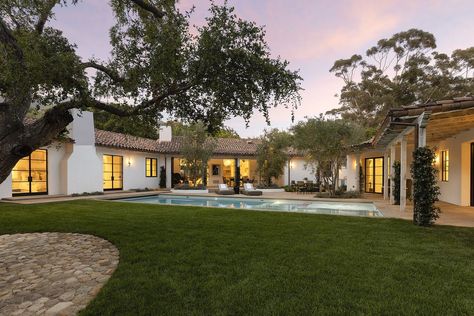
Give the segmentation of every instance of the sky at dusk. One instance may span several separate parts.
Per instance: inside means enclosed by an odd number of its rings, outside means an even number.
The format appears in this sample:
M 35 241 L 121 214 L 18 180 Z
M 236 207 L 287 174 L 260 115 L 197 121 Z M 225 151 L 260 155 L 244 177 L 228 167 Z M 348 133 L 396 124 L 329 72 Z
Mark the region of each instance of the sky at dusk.
M 235 7 L 237 15 L 265 26 L 272 55 L 281 57 L 288 60 L 292 69 L 299 69 L 303 80 L 302 103 L 295 113 L 296 122 L 308 116 L 316 116 L 338 106 L 337 94 L 342 85 L 340 80 L 328 72 L 335 60 L 350 57 L 353 53 L 362 54 L 380 39 L 388 37 L 395 33 L 413 28 L 419 28 L 434 34 L 437 39 L 438 51 L 449 53 L 458 48 L 474 47 L 474 20 L 471 15 L 474 10 L 474 1 L 469 0 L 299 0 L 229 0 L 229 4 Z M 110 50 L 108 39 L 108 30 L 113 23 L 112 12 L 106 0 L 83 0 L 75 7 L 57 8 L 56 19 L 52 24 L 64 31 L 65 35 L 78 46 L 78 53 L 85 59 L 94 57 L 106 60 Z M 257 114 L 251 120 L 249 128 L 245 128 L 244 120 L 236 118 L 226 123 L 244 137 L 259 136 L 267 126 L 262 116 Z M 179 6 L 184 9 L 189 9 L 194 3 L 196 10 L 192 19 L 193 24 L 203 24 L 209 5 L 209 0 L 181 0 Z M 290 111 L 282 107 L 270 110 L 271 127 L 286 128 L 292 126 Z

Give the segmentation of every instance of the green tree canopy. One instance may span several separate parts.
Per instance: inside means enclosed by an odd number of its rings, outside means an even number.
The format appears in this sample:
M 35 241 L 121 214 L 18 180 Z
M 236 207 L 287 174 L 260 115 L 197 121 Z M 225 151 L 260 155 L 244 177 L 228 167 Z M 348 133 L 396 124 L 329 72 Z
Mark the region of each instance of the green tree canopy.
M 342 79 L 344 83 L 339 95 L 340 99 L 340 107 L 327 113 L 338 115 L 362 125 L 373 132 L 382 119 L 390 109 L 414 103 L 422 103 L 437 100 L 474 94 L 474 47 L 455 50 L 450 56 L 436 51 L 436 41 L 433 34 L 417 29 L 411 29 L 406 31 L 395 34 L 389 38 L 379 40 L 376 45 L 368 49 L 364 56 L 355 54 L 351 58 L 337 60 L 330 70 L 337 77 Z
M 288 160 L 288 148 L 291 144 L 292 136 L 287 132 L 276 129 L 272 129 L 271 131 L 265 131 L 264 135 L 261 137 L 261 141 L 257 147 L 257 168 L 263 181 L 266 186 L 271 186 L 273 179 L 278 179 L 283 172 L 285 165 Z
M 299 103 L 300 77 L 298 72 L 290 70 L 288 62 L 279 58 L 272 58 L 265 37 L 264 29 L 252 22 L 238 18 L 231 6 L 211 3 L 210 12 L 205 24 L 195 30 L 189 24 L 190 13 L 178 10 L 175 0 L 110 0 L 116 22 L 110 31 L 111 54 L 108 60 L 84 60 L 77 54 L 77 47 L 66 38 L 60 30 L 52 27 L 48 22 L 53 16 L 53 9 L 59 5 L 81 5 L 75 0 L 20 0 L 22 1 L 0 1 L 0 162 L 0 182 L 4 181 L 19 159 L 55 139 L 73 119 L 68 110 L 75 108 L 100 110 L 122 117 L 141 115 L 145 117 L 159 117 L 165 113 L 194 122 L 201 121 L 211 130 L 230 117 L 240 116 L 248 121 L 254 111 L 261 112 L 268 120 L 268 108 L 281 105 L 294 109 Z M 45 113 L 33 124 L 24 124 L 24 118 L 33 105 Z
M 204 182 L 207 170 L 207 164 L 211 157 L 216 146 L 216 141 L 213 137 L 209 137 L 208 133 L 204 124 L 200 122 L 198 122 L 185 129 L 183 133 L 183 143 L 180 152 L 183 157 L 183 168 L 186 176 L 192 183 L 195 188 L 199 179 L 200 179 Z
M 335 195 L 336 185 L 339 175 L 339 170 L 346 160 L 346 155 L 350 146 L 358 143 L 364 139 L 365 133 L 363 129 L 356 125 L 346 120 L 339 119 L 335 120 L 321 117 L 310 118 L 295 125 L 292 129 L 294 135 L 294 139 L 293 143 L 296 148 L 305 152 L 307 161 L 314 166 L 318 170 L 324 185 L 331 195 Z
M 184 136 L 189 129 L 192 128 L 193 124 L 187 124 L 180 121 L 170 121 L 166 123 L 172 128 L 172 132 L 173 136 Z M 212 136 L 220 138 L 240 138 L 240 137 L 236 131 L 229 127 L 223 125 L 223 126 L 216 128 L 215 128 L 211 131 L 214 133 L 210 136 Z M 209 130 L 206 126 L 206 128 L 209 134 L 210 132 Z

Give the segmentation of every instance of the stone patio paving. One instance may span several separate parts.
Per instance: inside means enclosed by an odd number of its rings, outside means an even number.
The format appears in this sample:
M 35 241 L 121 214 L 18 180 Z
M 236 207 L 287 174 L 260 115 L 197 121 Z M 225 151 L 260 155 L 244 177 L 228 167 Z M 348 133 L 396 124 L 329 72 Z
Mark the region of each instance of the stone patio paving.
M 115 270 L 119 260 L 119 253 L 116 247 L 106 240 L 90 235 L 63 233 L 33 233 L 29 234 L 0 235 L 0 315 L 74 315 L 88 304 L 96 295 Z

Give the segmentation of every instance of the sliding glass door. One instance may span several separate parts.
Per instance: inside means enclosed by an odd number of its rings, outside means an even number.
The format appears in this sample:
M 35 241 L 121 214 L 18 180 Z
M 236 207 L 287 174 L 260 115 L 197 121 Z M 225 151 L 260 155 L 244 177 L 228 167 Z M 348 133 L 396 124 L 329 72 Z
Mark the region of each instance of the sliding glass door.
M 19 160 L 12 171 L 12 191 L 13 195 L 23 195 L 44 194 L 48 194 L 47 155 L 47 150 L 40 149 L 33 151 L 30 155 Z
M 123 157 L 115 155 L 103 155 L 103 186 L 104 190 L 123 190 Z
M 383 193 L 383 177 L 384 157 L 378 157 L 376 158 L 365 158 L 365 192 L 370 193 Z

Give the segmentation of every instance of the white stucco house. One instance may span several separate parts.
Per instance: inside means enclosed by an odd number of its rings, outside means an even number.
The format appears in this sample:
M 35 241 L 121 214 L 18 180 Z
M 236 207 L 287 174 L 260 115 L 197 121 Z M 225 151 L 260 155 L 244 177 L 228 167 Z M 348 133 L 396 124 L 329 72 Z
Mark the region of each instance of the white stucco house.
M 149 139 L 95 129 L 94 124 L 93 113 L 73 111 L 74 121 L 68 126 L 69 140 L 55 142 L 45 148 L 41 148 L 19 161 L 6 181 L 0 184 L 0 199 L 20 195 L 67 195 L 88 192 L 99 192 L 111 190 L 152 189 L 159 187 L 162 168 L 166 176 L 166 188 L 173 187 L 173 179 L 180 175 L 181 170 L 180 143 L 181 138 L 172 136 L 171 127 L 164 126 L 160 128 L 159 139 Z M 254 181 L 258 181 L 255 158 L 257 145 L 253 140 L 221 138 L 218 142 L 214 155 L 209 162 L 207 181 L 208 187 L 216 187 L 220 183 L 226 182 L 233 186 L 236 173 L 239 168 L 240 178 Z M 313 179 L 314 175 L 306 166 L 305 160 L 296 153 L 290 151 L 288 163 L 283 174 L 278 180 L 280 185 L 285 185 L 294 180 Z
M 400 198 L 400 208 L 404 210 L 411 193 L 411 176 L 410 167 L 412 160 L 412 153 L 416 145 L 421 146 L 428 146 L 436 151 L 436 157 L 435 165 L 439 172 L 438 184 L 441 192 L 440 200 L 460 206 L 474 206 L 474 98 L 469 97 L 455 99 L 393 109 L 388 114 L 372 140 L 355 148 L 353 152 L 347 157 L 347 182 L 348 190 L 360 190 L 367 193 L 382 194 L 385 199 L 390 199 L 393 205 L 393 181 L 390 177 L 393 173 L 393 161 L 400 161 L 401 165 Z

